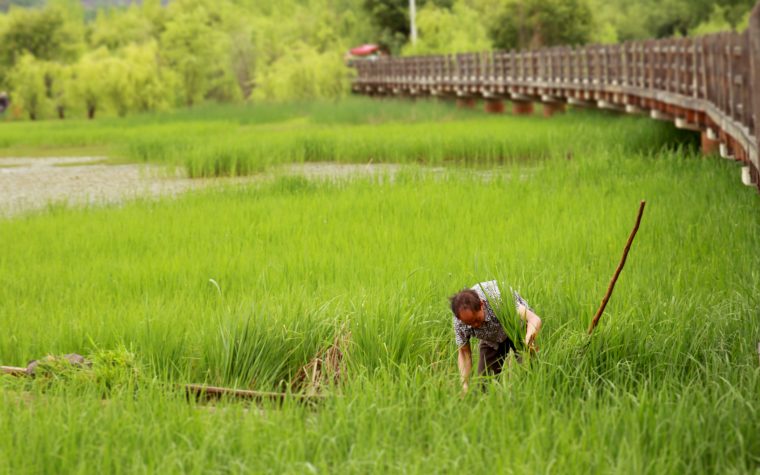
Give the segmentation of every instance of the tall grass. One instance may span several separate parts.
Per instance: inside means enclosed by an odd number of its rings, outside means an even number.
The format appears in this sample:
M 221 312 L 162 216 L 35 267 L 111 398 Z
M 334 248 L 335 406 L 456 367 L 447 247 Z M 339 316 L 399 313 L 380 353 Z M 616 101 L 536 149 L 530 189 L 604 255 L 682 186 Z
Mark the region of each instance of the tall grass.
M 113 153 L 133 140 L 147 134 L 154 138 L 162 137 L 176 140 L 198 138 L 236 137 L 262 126 L 261 131 L 280 128 L 294 128 L 310 125 L 326 126 L 333 125 L 379 124 L 389 122 L 418 122 L 460 119 L 479 116 L 480 112 L 456 109 L 451 104 L 426 101 L 415 103 L 400 101 L 375 101 L 364 98 L 353 98 L 340 102 L 278 103 L 258 103 L 254 105 L 220 105 L 208 104 L 190 109 L 181 109 L 170 112 L 133 115 L 126 118 L 107 118 L 90 121 L 82 120 L 27 122 L 7 122 L 0 124 L 0 149 L 4 155 L 11 154 L 20 149 L 57 147 L 61 148 L 103 145 L 111 147 Z
M 566 158 L 554 156 L 529 164 L 515 162 L 488 172 L 454 166 L 439 174 L 411 165 L 394 177 L 325 183 L 285 177 L 269 183 L 190 194 L 174 200 L 136 202 L 115 208 L 58 209 L 0 221 L 0 362 L 17 365 L 39 356 L 127 345 L 138 355 L 153 383 L 102 401 L 96 392 L 64 386 L 45 394 L 0 390 L 0 453 L 0 471 L 11 473 L 107 472 L 234 473 L 500 472 L 505 473 L 751 473 L 760 469 L 760 374 L 755 347 L 760 336 L 760 253 L 760 199 L 754 191 L 737 185 L 734 165 L 678 151 L 642 152 L 633 138 L 640 124 L 632 121 L 628 130 Z M 540 356 L 461 398 L 447 296 L 459 289 L 493 277 L 514 286 L 544 320 Z M 204 382 L 260 389 L 282 389 L 302 364 L 330 342 L 340 327 L 351 330 L 344 382 L 314 409 L 293 402 L 246 411 L 243 405 L 224 402 L 213 411 L 201 410 L 172 387 L 172 382 Z M 647 212 L 624 271 L 592 341 L 582 335 L 610 279 L 641 198 L 648 199 Z M 422 143 L 423 124 L 388 125 L 410 135 L 407 144 Z M 438 125 L 443 140 L 457 131 L 454 123 Z M 531 122 L 535 142 L 552 134 Z M 593 119 L 567 129 L 597 126 Z
M 666 147 L 694 144 L 695 136 L 646 119 L 576 111 L 551 119 L 541 117 L 485 116 L 481 111 L 459 110 L 447 103 L 430 101 L 377 101 L 355 98 L 341 103 L 294 104 L 247 106 L 208 106 L 188 111 L 135 117 L 120 121 L 110 119 L 93 122 L 47 122 L 43 128 L 27 123 L 11 123 L 0 126 L 0 154 L 51 154 L 50 148 L 61 153 L 102 153 L 104 146 L 110 155 L 129 160 L 163 164 L 183 169 L 189 177 L 236 176 L 253 174 L 279 163 L 327 161 L 364 163 L 374 162 L 442 164 L 447 163 L 493 165 L 516 161 L 532 161 L 554 157 L 570 158 L 574 156 L 601 152 L 652 153 Z

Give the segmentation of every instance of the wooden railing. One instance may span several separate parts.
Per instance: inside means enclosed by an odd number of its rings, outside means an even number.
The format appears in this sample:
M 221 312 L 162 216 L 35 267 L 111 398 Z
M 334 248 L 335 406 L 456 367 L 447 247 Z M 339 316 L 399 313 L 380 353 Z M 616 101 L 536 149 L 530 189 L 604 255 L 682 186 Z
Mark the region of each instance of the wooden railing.
M 530 113 L 534 102 L 542 102 L 547 115 L 563 110 L 565 105 L 602 108 L 637 114 L 648 114 L 654 119 L 673 121 L 677 127 L 702 132 L 702 148 L 706 153 L 719 152 L 721 156 L 744 162 L 743 182 L 760 187 L 760 124 L 760 1 L 751 14 L 749 28 L 743 33 L 727 32 L 693 38 L 650 40 L 603 46 L 557 47 L 526 51 L 500 51 L 412 57 L 389 57 L 354 62 L 357 72 L 352 92 L 371 95 L 426 95 L 456 98 L 462 106 L 471 106 L 476 98 L 486 99 L 486 110 L 497 113 L 503 110 L 502 100 L 515 102 L 515 112 Z

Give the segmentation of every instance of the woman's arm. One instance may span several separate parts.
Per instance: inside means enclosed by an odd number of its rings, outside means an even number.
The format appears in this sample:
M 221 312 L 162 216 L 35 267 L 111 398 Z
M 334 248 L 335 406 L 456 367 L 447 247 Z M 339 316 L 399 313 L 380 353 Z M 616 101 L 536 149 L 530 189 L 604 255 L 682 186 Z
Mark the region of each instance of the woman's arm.
M 470 343 L 468 342 L 459 348 L 458 353 L 458 364 L 461 380 L 463 387 L 463 391 L 468 391 L 469 383 L 472 365 L 472 357 Z
M 519 305 L 519 313 L 522 320 L 526 322 L 526 330 L 525 345 L 531 347 L 541 328 L 542 322 L 540 318 L 533 312 L 524 305 Z

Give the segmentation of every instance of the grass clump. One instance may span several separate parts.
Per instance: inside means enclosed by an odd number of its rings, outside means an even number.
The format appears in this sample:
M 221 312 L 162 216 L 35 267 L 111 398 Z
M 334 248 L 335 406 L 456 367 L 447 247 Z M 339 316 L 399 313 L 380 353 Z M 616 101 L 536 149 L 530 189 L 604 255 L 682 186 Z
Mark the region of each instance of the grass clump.
M 101 349 L 94 352 L 88 358 L 92 363 L 91 369 L 93 374 L 94 382 L 104 395 L 112 393 L 136 388 L 145 378 L 144 368 L 138 359 L 137 355 L 123 346 L 113 349 Z
M 144 377 L 144 369 L 134 353 L 121 346 L 115 349 L 94 351 L 85 357 L 77 354 L 57 355 L 48 355 L 32 362 L 27 369 L 28 377 L 16 380 L 4 379 L 7 385 L 18 389 L 45 392 L 66 390 L 67 391 L 90 391 L 105 397 L 128 390 L 135 390 Z

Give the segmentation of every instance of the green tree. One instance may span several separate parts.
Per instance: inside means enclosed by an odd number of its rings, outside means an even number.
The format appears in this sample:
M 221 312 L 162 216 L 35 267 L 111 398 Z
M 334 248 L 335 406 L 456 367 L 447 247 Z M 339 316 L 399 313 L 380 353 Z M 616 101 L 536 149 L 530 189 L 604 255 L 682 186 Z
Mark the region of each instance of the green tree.
M 75 98 L 84 105 L 88 118 L 91 119 L 95 118 L 96 113 L 102 106 L 106 97 L 106 86 L 105 82 L 108 77 L 108 60 L 109 54 L 106 48 L 102 47 L 83 56 L 73 67 L 73 93 Z
M 255 55 L 253 41 L 252 42 L 253 32 L 245 28 L 241 28 L 231 33 L 231 67 L 239 89 L 244 99 L 249 98 L 253 90 L 254 85 L 255 63 Z
M 184 13 L 176 16 L 167 22 L 166 29 L 161 36 L 163 54 L 169 65 L 177 74 L 181 83 L 184 105 L 191 106 L 199 101 L 205 93 L 208 86 L 208 78 L 211 68 L 211 63 L 215 61 L 213 48 L 209 39 L 214 36 L 214 31 L 206 25 L 202 13 Z
M 689 30 L 689 36 L 695 36 L 702 35 L 724 31 L 729 31 L 733 29 L 733 26 L 727 21 L 725 8 L 714 4 L 712 14 L 705 20 L 695 27 Z
M 38 60 L 32 55 L 27 53 L 21 56 L 17 62 L 10 75 L 9 81 L 12 86 L 12 97 L 15 102 L 26 111 L 31 120 L 36 120 L 42 117 L 47 105 L 47 99 L 45 79 L 46 73 L 46 67 L 44 63 Z
M 331 53 L 320 53 L 310 46 L 304 43 L 300 43 L 288 54 L 281 57 L 266 68 L 260 69 L 257 78 L 257 88 L 254 93 L 254 98 L 268 100 L 309 100 L 325 98 L 338 98 L 346 94 L 349 89 L 350 73 L 339 54 Z
M 30 54 L 40 60 L 57 61 L 64 62 L 74 60 L 81 52 L 83 41 L 81 24 L 76 24 L 72 15 L 67 13 L 57 6 L 49 6 L 43 9 L 12 8 L 9 14 L 1 16 L 0 27 L 0 85 L 7 82 L 5 78 L 6 72 L 12 69 L 19 58 L 25 54 Z
M 351 73 L 342 62 L 342 57 L 348 48 L 362 42 L 369 41 L 372 37 L 369 21 L 362 15 L 358 18 L 355 13 L 362 13 L 360 0 L 307 0 L 301 1 L 285 0 L 266 8 L 266 14 L 254 15 L 252 19 L 252 53 L 255 82 L 254 98 L 273 100 L 287 99 L 288 94 L 300 99 L 319 97 L 338 97 L 346 93 L 348 86 L 346 79 Z M 319 70 L 305 71 L 306 64 Z M 304 90 L 299 92 L 297 84 L 303 84 Z
M 480 13 L 469 5 L 463 0 L 456 0 L 451 8 L 440 7 L 433 3 L 429 3 L 419 11 L 417 22 L 419 33 L 419 39 L 416 45 L 407 44 L 404 48 L 404 54 L 433 54 L 448 53 L 456 51 L 479 51 L 491 49 L 492 45 Z
M 131 99 L 130 107 L 134 110 L 141 112 L 166 109 L 175 103 L 173 93 L 177 80 L 170 70 L 161 65 L 157 43 L 153 41 L 139 45 L 135 44 L 127 46 L 123 52 L 128 71 L 127 76 L 128 84 L 127 88 Z
M 132 43 L 142 43 L 153 39 L 154 27 L 149 17 L 144 16 L 142 8 L 132 4 L 128 9 L 121 10 L 117 9 L 99 10 L 94 21 L 90 26 L 89 41 L 93 48 L 104 46 L 110 49 L 117 49 Z
M 738 29 L 743 17 L 754 7 L 755 0 L 588 0 L 595 15 L 596 28 L 603 28 L 612 34 L 607 36 L 621 41 L 668 37 L 676 35 L 682 36 L 688 34 L 704 24 L 704 28 L 711 29 L 717 28 L 717 16 L 723 16 L 718 22 Z M 706 25 L 713 22 L 712 28 Z M 716 13 L 716 9 L 720 9 L 721 13 Z
M 231 72 L 229 54 L 230 49 L 229 38 L 216 28 L 220 20 L 217 12 L 210 12 L 201 5 L 191 10 L 175 10 L 173 15 L 166 24 L 166 28 L 161 37 L 162 55 L 171 69 L 175 71 L 179 79 L 184 105 L 191 106 L 199 102 L 210 92 L 224 99 L 234 98 L 234 78 Z
M 376 30 L 376 41 L 387 46 L 394 51 L 399 51 L 407 41 L 410 33 L 409 0 L 364 0 L 364 8 L 372 22 Z M 453 0 L 442 0 L 430 1 L 439 7 L 449 8 L 454 4 Z M 417 0 L 417 8 L 422 9 L 428 2 L 425 0 Z
M 151 26 L 151 36 L 157 39 L 164 30 L 167 19 L 167 8 L 162 7 L 162 0 L 143 0 L 141 7 L 141 15 L 148 20 Z
M 410 32 L 409 28 L 408 5 L 408 0 L 366 0 L 364 6 L 377 29 L 378 33 L 378 42 L 386 45 L 394 50 L 400 49 L 403 44 L 407 42 Z
M 77 29 L 69 26 L 62 11 L 56 8 L 47 8 L 43 9 L 12 9 L 6 20 L 4 29 L 0 35 L 0 59 L 3 64 L 12 66 L 19 57 L 27 53 L 41 60 L 70 60 L 76 57 L 79 51 L 82 38 L 77 36 Z
M 102 89 L 105 97 L 119 116 L 123 117 L 129 112 L 135 91 L 131 90 L 129 78 L 130 70 L 130 65 L 124 58 L 112 55 L 102 60 L 101 65 L 103 68 Z
M 507 3 L 495 22 L 496 27 L 490 31 L 495 47 L 502 49 L 531 49 L 556 45 L 570 45 L 586 43 L 589 39 L 593 20 L 592 12 L 585 0 L 514 0 Z
M 689 29 L 689 35 L 701 35 L 726 31 L 742 31 L 747 27 L 750 13 L 753 5 L 747 2 L 723 2 L 720 4 L 713 4 L 710 15 L 693 28 Z
M 747 11 L 743 17 L 739 20 L 736 26 L 736 30 L 740 32 L 741 32 L 745 31 L 748 27 L 749 26 L 749 22 L 752 11 Z
M 256 60 L 254 40 L 255 36 L 254 25 L 248 12 L 238 6 L 230 5 L 228 12 L 225 16 L 224 29 L 227 33 L 229 48 L 229 67 L 231 76 L 235 81 L 241 96 L 246 99 L 250 98 L 254 85 L 254 79 Z
M 46 64 L 46 82 L 48 86 L 48 95 L 56 112 L 57 116 L 61 119 L 65 119 L 67 110 L 71 107 L 72 103 L 73 73 L 73 68 L 69 65 L 53 62 Z

